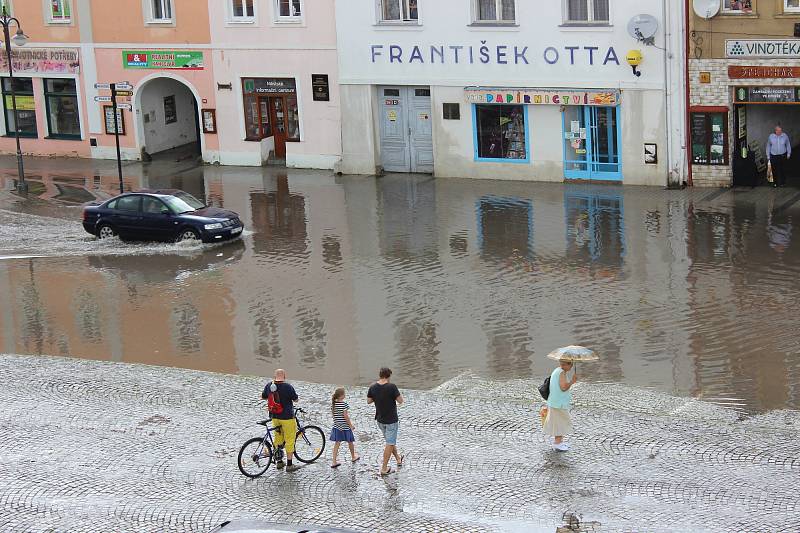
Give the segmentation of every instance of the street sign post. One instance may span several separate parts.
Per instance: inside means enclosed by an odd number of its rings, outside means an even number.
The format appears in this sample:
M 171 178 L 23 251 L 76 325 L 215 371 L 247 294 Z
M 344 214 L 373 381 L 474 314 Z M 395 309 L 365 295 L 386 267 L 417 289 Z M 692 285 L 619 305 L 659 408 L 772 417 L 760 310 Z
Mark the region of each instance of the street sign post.
M 124 90 L 117 90 L 115 94 L 119 97 L 129 97 L 133 96 L 133 92 L 132 91 Z
M 99 102 L 112 102 L 112 97 L 110 96 L 95 96 L 94 99 L 94 101 Z
M 98 90 L 111 90 L 111 96 L 95 96 L 93 101 L 100 102 L 111 102 L 114 121 L 114 129 L 116 149 L 120 194 L 124 193 L 120 145 L 119 130 L 118 109 L 122 109 L 132 111 L 133 108 L 131 103 L 117 103 L 117 97 L 129 97 L 133 96 L 133 87 L 130 82 L 125 81 L 116 83 L 95 83 L 94 88 Z
M 110 85 L 112 106 L 114 122 L 114 127 L 117 159 L 119 183 L 120 194 L 124 193 L 122 170 L 120 145 L 118 117 L 117 114 L 118 110 L 117 97 L 117 89 L 116 84 L 112 83 Z
M 132 111 L 132 104 L 130 103 L 118 103 L 117 106 L 118 108 L 123 110 Z
M 109 90 L 110 88 L 110 84 L 108 83 L 95 83 L 94 86 L 95 89 L 102 90 Z

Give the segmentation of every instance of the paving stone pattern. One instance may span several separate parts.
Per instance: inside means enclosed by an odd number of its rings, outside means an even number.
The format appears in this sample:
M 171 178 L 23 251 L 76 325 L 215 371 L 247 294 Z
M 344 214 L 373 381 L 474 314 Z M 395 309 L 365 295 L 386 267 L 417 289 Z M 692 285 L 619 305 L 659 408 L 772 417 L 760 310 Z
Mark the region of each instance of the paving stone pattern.
M 535 382 L 523 381 L 496 383 L 465 374 L 431 391 L 404 391 L 408 402 L 401 410 L 400 448 L 407 454 L 402 471 L 382 479 L 377 473 L 381 442 L 362 388 L 349 391 L 363 462 L 331 470 L 327 459 L 289 474 L 271 469 L 262 478 L 250 481 L 240 474 L 235 463 L 239 447 L 247 438 L 258 435 L 263 411 L 258 399 L 265 378 L 228 376 L 193 371 L 59 358 L 1 355 L 0 368 L 0 531 L 140 532 L 205 531 L 230 518 L 257 518 L 297 523 L 306 522 L 384 532 L 555 531 L 565 510 L 574 510 L 599 531 L 759 532 L 800 531 L 797 484 L 800 473 L 800 414 L 787 410 L 749 418 L 710 404 L 617 385 L 577 385 L 575 392 L 573 451 L 563 454 L 551 451 L 537 425 Z M 294 382 L 311 422 L 328 429 L 331 386 Z

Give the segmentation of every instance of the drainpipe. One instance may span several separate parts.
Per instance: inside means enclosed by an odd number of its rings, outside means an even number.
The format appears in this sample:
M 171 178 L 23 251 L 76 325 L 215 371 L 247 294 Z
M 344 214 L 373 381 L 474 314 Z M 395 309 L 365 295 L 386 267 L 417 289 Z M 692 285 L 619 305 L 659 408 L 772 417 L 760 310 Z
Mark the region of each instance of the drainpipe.
M 693 185 L 692 171 L 691 142 L 691 131 L 690 127 L 691 123 L 690 108 L 690 85 L 689 68 L 690 46 L 690 13 L 691 11 L 690 0 L 685 0 L 684 26 L 685 38 L 685 128 L 685 138 L 686 148 L 684 152 L 687 164 L 687 182 L 689 186 Z
M 668 174 L 667 179 L 667 188 L 671 189 L 676 187 L 674 180 L 674 154 L 672 106 L 671 95 L 672 80 L 671 55 L 674 57 L 674 52 L 671 54 L 672 46 L 672 19 L 667 19 L 667 13 L 666 2 L 662 2 L 662 19 L 664 27 L 665 44 L 663 53 L 664 57 L 663 63 L 665 84 L 664 89 L 666 129 L 667 134 L 666 143 L 666 157 Z

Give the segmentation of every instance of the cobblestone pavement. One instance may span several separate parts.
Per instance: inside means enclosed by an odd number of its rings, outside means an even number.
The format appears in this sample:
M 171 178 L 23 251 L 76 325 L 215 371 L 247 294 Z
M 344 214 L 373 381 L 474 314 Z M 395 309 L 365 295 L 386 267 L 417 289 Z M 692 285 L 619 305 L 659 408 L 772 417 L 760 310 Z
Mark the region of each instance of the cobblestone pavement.
M 781 411 L 749 418 L 707 403 L 612 385 L 579 384 L 575 391 L 573 452 L 562 454 L 550 451 L 535 423 L 535 383 L 524 381 L 496 383 L 464 375 L 432 391 L 406 391 L 407 403 L 402 409 L 400 444 L 408 459 L 400 473 L 383 478 L 376 474 L 380 443 L 361 389 L 349 390 L 363 462 L 333 470 L 323 461 L 290 474 L 272 470 L 254 482 L 241 476 L 235 464 L 239 445 L 262 429 L 253 423 L 263 416 L 257 400 L 264 378 L 230 376 L 175 369 L 57 358 L 2 355 L 0 359 L 0 531 L 206 531 L 224 520 L 243 517 L 295 522 L 316 522 L 368 531 L 554 531 L 564 510 L 575 510 L 600 531 L 761 532 L 800 531 L 797 484 L 800 469 L 799 412 Z M 327 428 L 330 387 L 295 382 L 304 407 L 311 411 L 307 421 Z

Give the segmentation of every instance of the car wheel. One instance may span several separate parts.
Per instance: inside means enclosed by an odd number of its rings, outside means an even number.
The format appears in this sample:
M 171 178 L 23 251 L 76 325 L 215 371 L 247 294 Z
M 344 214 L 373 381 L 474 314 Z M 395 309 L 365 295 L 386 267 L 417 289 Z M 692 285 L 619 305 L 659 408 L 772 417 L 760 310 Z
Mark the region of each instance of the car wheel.
M 102 240 L 115 237 L 117 234 L 113 227 L 107 224 L 101 224 L 97 230 L 97 234 L 98 238 Z
M 188 228 L 180 231 L 176 238 L 176 242 L 183 242 L 187 241 L 191 242 L 196 241 L 200 241 L 200 237 L 198 233 L 192 229 Z

